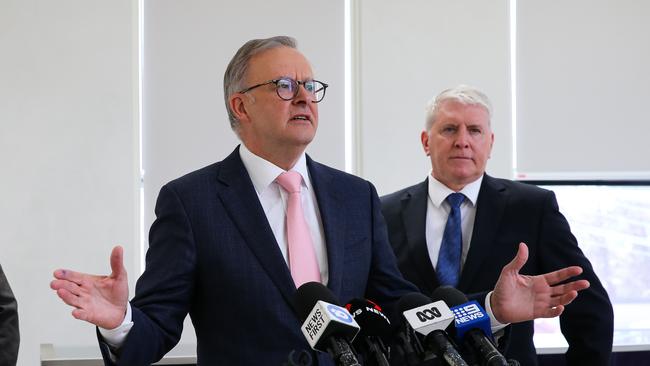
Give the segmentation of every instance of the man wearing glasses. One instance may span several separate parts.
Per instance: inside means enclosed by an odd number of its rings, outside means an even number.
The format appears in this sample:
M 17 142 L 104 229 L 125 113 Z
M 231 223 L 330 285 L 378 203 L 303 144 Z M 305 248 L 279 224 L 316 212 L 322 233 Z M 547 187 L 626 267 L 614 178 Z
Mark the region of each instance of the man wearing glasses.
M 377 195 L 373 186 L 366 181 L 315 162 L 303 152 L 315 135 L 318 124 L 318 103 L 324 99 L 327 84 L 314 79 L 309 61 L 295 48 L 295 41 L 289 37 L 275 37 L 251 41 L 242 46 L 228 65 L 224 77 L 224 94 L 231 127 L 243 143 L 222 161 L 186 175 L 163 186 L 156 205 L 156 220 L 151 227 L 145 272 L 138 280 L 135 297 L 129 303 L 125 271 L 122 265 L 122 249 L 116 246 L 111 256 L 112 275 L 105 277 L 94 277 L 70 271 L 57 270 L 52 286 L 63 300 L 74 307 L 73 316 L 98 325 L 105 361 L 122 365 L 148 365 L 157 361 L 178 342 L 186 313 L 191 316 L 197 335 L 197 360 L 199 365 L 283 365 L 291 351 L 309 349 L 293 304 L 297 287 L 306 282 L 317 281 L 327 285 L 341 301 L 366 297 L 391 302 L 416 289 L 401 277 L 385 236 Z M 320 365 L 333 365 L 329 355 L 315 355 Z M 295 202 L 302 214 L 295 220 Z
M 305 282 L 315 281 L 326 284 L 340 301 L 366 297 L 389 306 L 405 294 L 416 290 L 399 272 L 388 241 L 376 191 L 369 182 L 315 162 L 303 152 L 314 137 L 318 124 L 318 102 L 323 100 L 327 84 L 314 79 L 309 62 L 295 47 L 295 41 L 287 36 L 252 40 L 242 46 L 228 65 L 224 77 L 224 93 L 231 126 L 243 143 L 224 160 L 170 182 L 161 188 L 156 207 L 157 218 L 150 230 L 146 269 L 138 281 L 135 296 L 129 303 L 122 249 L 116 246 L 111 255 L 112 275 L 94 276 L 66 270 L 57 270 L 51 286 L 62 300 L 75 308 L 73 316 L 98 326 L 105 362 L 123 365 L 148 365 L 160 359 L 179 339 L 185 314 L 190 313 L 197 335 L 197 362 L 204 365 L 280 365 L 286 362 L 288 353 L 310 348 L 302 335 L 294 303 L 295 290 Z M 573 299 L 585 283 L 575 282 L 563 288 L 538 311 L 537 316 Z M 332 358 L 323 354 L 314 355 L 319 365 L 333 365 Z M 563 279 L 576 274 L 573 268 L 558 274 Z M 505 290 L 532 292 L 532 287 Z

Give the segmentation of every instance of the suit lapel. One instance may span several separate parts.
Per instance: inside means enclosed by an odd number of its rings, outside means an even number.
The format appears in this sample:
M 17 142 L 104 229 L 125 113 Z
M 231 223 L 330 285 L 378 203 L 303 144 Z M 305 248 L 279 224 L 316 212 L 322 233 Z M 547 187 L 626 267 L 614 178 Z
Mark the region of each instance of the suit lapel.
M 241 160 L 238 147 L 222 163 L 218 176 L 219 183 L 224 186 L 218 194 L 226 210 L 248 246 L 268 275 L 278 288 L 285 299 L 292 305 L 296 289 L 289 270 L 283 257 L 259 200 L 251 180 Z
M 307 165 L 310 175 L 311 182 L 314 190 L 321 217 L 327 250 L 328 258 L 328 286 L 337 297 L 341 294 L 343 275 L 345 269 L 343 269 L 345 233 L 346 223 L 344 219 L 344 215 L 345 209 L 343 204 L 339 185 L 330 173 L 320 165 L 307 156 Z
M 497 233 L 499 226 L 507 201 L 507 193 L 506 188 L 495 179 L 486 174 L 483 179 L 477 201 L 477 208 L 470 249 L 465 263 L 463 269 L 458 287 L 461 290 L 468 289 L 473 280 L 478 273 L 483 262 L 493 248 L 494 239 Z
M 416 269 L 415 273 L 421 276 L 419 280 L 420 284 L 427 287 L 422 289 L 429 293 L 438 286 L 438 280 L 429 255 L 426 240 L 426 218 L 428 198 L 428 180 L 425 181 L 415 186 L 410 190 L 406 192 L 401 201 L 402 205 L 402 222 L 405 229 L 406 240 L 408 248 L 409 258 L 412 264 Z

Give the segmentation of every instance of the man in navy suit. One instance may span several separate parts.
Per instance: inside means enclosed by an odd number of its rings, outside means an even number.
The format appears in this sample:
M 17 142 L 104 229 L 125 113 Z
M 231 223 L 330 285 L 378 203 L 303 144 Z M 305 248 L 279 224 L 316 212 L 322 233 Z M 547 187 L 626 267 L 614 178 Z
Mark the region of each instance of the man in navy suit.
M 126 276 L 122 261 L 122 249 L 116 246 L 111 255 L 112 275 L 94 276 L 67 270 L 56 270 L 51 285 L 64 302 L 74 307 L 73 316 L 97 325 L 105 362 L 121 365 L 147 365 L 158 360 L 175 345 L 181 335 L 183 318 L 189 313 L 197 333 L 197 363 L 205 365 L 281 365 L 292 350 L 309 349 L 302 334 L 293 299 L 298 282 L 292 275 L 294 267 L 285 219 L 287 208 L 287 194 L 279 183 L 280 176 L 289 170 L 300 175 L 302 209 L 312 243 L 309 248 L 317 268 L 315 275 L 343 302 L 353 298 L 368 298 L 388 307 L 403 295 L 417 290 L 401 276 L 388 241 L 376 191 L 369 182 L 313 161 L 304 151 L 314 137 L 318 123 L 318 104 L 323 98 L 327 85 L 314 79 L 310 65 L 289 36 L 247 41 L 235 55 L 224 74 L 224 93 L 231 126 L 242 142 L 225 160 L 176 179 L 161 188 L 156 207 L 156 222 L 151 226 L 145 271 L 138 281 L 134 298 L 129 303 Z M 537 278 L 542 290 L 529 284 L 511 286 L 505 282 L 506 293 L 541 294 L 545 299 L 534 304 L 511 301 L 500 308 L 514 321 L 553 314 L 589 284 L 579 280 L 558 288 L 548 285 L 579 273 L 579 268 L 572 267 Z M 332 359 L 327 355 L 317 354 L 318 365 L 332 365 Z
M 467 293 L 488 291 L 494 287 L 500 275 L 500 270 L 525 242 L 530 253 L 528 262 L 523 266 L 522 273 L 533 275 L 572 265 L 580 266 L 584 270 L 582 277 L 592 284 L 560 316 L 561 329 L 569 344 L 566 358 L 569 365 L 608 365 L 611 352 L 613 335 L 613 317 L 611 304 L 589 261 L 583 254 L 570 230 L 568 222 L 560 212 L 553 192 L 529 185 L 491 177 L 484 172 L 494 139 L 490 124 L 491 107 L 486 95 L 474 88 L 463 85 L 443 92 L 428 105 L 426 127 L 421 136 L 421 142 L 432 163 L 431 175 L 423 182 L 381 198 L 382 211 L 387 223 L 390 242 L 395 252 L 399 267 L 405 277 L 425 293 L 429 293 L 440 285 L 440 274 L 436 270 L 440 265 L 442 243 L 449 213 L 451 208 L 445 197 L 456 192 L 463 193 L 464 199 L 460 207 L 462 238 L 458 256 L 462 270 L 456 288 Z M 512 325 L 507 357 L 519 360 L 524 365 L 537 365 L 537 359 L 533 339 L 533 321 Z M 491 302 L 501 301 L 494 292 Z

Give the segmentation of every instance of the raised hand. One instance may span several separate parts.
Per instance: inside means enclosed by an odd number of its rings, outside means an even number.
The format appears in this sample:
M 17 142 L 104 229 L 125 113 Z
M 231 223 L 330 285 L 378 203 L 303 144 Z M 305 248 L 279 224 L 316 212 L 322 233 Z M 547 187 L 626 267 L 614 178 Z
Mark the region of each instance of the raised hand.
M 93 275 L 62 269 L 58 269 L 54 271 L 55 280 L 51 281 L 50 286 L 65 303 L 75 308 L 72 312 L 72 316 L 77 319 L 84 320 L 102 328 L 109 329 L 115 328 L 121 324 L 125 315 L 128 298 L 128 286 L 127 273 L 123 263 L 123 250 L 122 246 L 115 246 L 111 253 L 110 262 L 112 273 L 108 276 Z
M 578 266 L 565 267 L 559 270 L 536 276 L 521 275 L 519 272 L 528 259 L 528 249 L 525 243 L 520 243 L 517 254 L 513 260 L 503 268 L 490 300 L 493 313 L 497 320 L 502 323 L 513 323 L 540 318 L 549 318 L 559 316 L 564 310 L 564 306 L 568 304 L 578 296 L 578 291 L 588 288 L 590 284 L 587 280 L 577 280 L 559 285 L 557 284 L 582 273 L 582 268 Z

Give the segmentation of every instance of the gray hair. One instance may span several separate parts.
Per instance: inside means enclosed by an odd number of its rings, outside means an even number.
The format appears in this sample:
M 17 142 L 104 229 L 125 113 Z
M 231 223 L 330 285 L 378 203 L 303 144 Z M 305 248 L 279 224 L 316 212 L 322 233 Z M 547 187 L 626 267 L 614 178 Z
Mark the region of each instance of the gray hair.
M 224 98 L 230 122 L 231 127 L 236 133 L 238 132 L 239 122 L 230 109 L 229 102 L 229 97 L 234 94 L 244 89 L 244 82 L 251 58 L 260 53 L 267 50 L 282 47 L 296 48 L 296 42 L 294 38 L 286 36 L 276 36 L 271 38 L 261 39 L 254 39 L 247 42 L 242 46 L 238 50 L 229 63 L 224 74 L 224 80 L 223 84 L 224 92 Z
M 492 112 L 491 104 L 487 96 L 477 88 L 463 84 L 443 91 L 434 98 L 427 104 L 425 125 L 426 131 L 429 131 L 437 117 L 442 103 L 449 100 L 455 101 L 467 105 L 481 106 L 488 112 L 488 125 L 490 123 Z

